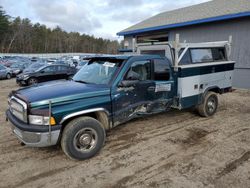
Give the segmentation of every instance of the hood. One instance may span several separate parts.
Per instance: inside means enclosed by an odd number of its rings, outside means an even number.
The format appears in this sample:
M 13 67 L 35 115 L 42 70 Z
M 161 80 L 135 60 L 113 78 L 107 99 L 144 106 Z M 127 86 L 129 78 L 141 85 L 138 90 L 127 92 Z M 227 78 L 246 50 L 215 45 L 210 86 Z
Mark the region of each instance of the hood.
M 31 73 L 35 72 L 36 69 L 24 69 L 23 72 L 28 74 Z
M 32 103 L 37 102 L 41 103 L 43 100 L 46 104 L 48 100 L 52 100 L 52 102 L 71 100 L 82 98 L 87 98 L 99 96 L 108 95 L 110 94 L 110 90 L 108 86 L 99 85 L 93 84 L 86 84 L 73 81 L 64 81 L 62 80 L 60 81 L 44 82 L 44 83 L 33 86 L 27 87 L 16 91 L 16 94 L 21 95 L 23 99 L 24 97 L 28 102 Z
M 17 71 L 21 71 L 21 68 L 12 68 L 10 69 L 14 72 Z

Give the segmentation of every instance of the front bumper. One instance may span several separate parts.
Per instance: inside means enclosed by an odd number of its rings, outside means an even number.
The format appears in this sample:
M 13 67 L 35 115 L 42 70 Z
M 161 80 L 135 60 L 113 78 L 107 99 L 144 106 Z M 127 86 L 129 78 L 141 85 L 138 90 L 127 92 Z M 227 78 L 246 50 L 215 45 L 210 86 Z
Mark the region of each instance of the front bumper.
M 60 135 L 61 125 L 52 126 L 51 128 L 51 132 L 49 132 L 49 130 L 48 126 L 29 125 L 24 123 L 19 120 L 14 116 L 12 114 L 8 109 L 6 112 L 7 121 L 8 120 L 12 123 L 11 128 L 13 132 L 21 142 L 28 146 L 35 147 L 45 147 L 49 146 L 56 145 L 58 141 Z
M 19 84 L 26 85 L 27 84 L 27 80 L 24 80 L 24 79 L 17 76 L 16 79 L 16 83 Z

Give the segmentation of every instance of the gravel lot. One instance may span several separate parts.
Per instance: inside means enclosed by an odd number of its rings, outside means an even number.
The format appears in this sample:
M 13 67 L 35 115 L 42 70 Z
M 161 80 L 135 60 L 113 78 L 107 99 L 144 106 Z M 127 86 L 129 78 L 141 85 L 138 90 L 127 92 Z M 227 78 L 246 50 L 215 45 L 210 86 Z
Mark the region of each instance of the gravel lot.
M 68 159 L 59 147 L 41 148 L 29 148 L 22 146 L 11 132 L 9 124 L 5 120 L 5 111 L 7 107 L 7 95 L 12 90 L 18 88 L 14 80 L 0 80 L 0 187 L 103 187 L 186 187 L 249 187 L 250 183 L 250 91 L 240 90 L 219 97 L 220 105 L 217 114 L 211 118 L 202 118 L 191 111 L 173 111 L 135 120 L 123 125 L 119 126 L 108 133 L 106 145 L 96 157 L 85 161 L 76 161 Z

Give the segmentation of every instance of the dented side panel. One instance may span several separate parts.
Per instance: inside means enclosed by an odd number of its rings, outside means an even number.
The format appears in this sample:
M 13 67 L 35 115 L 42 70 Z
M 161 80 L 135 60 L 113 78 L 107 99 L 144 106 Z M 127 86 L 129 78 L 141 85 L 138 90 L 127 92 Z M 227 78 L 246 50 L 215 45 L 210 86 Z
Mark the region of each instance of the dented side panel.
M 171 76 L 170 80 L 166 81 L 160 81 L 150 80 L 140 81 L 132 87 L 122 87 L 116 86 L 118 87 L 113 88 L 111 95 L 112 100 L 113 120 L 113 125 L 115 126 L 125 122 L 134 118 L 157 113 L 168 110 L 172 104 L 174 96 L 176 92 L 176 87 L 175 83 L 173 76 Z M 133 61 L 128 65 L 127 70 L 128 70 Z M 120 81 L 124 78 L 121 76 Z M 125 75 L 126 71 L 122 74 Z

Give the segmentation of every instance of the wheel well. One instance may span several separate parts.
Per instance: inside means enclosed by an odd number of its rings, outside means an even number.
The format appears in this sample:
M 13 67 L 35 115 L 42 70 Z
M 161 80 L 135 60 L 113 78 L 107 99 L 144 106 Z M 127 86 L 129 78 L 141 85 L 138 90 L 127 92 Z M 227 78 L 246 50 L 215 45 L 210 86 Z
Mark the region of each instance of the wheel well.
M 206 93 L 210 91 L 217 93 L 221 94 L 219 93 L 221 93 L 221 89 L 217 87 L 213 88 L 208 89 Z
M 216 93 L 221 94 L 221 89 L 218 87 L 213 87 L 211 88 L 207 88 L 203 94 L 202 95 L 198 103 L 199 104 L 201 104 L 204 100 L 205 97 L 207 93 L 211 91 L 211 92 L 215 92 Z
M 110 128 L 110 122 L 107 114 L 103 111 L 96 111 L 98 112 L 94 112 L 83 114 L 76 116 L 70 118 L 66 120 L 62 123 L 62 131 L 68 123 L 74 119 L 79 117 L 86 116 L 91 117 L 99 121 L 105 130 L 109 130 Z
M 27 80 L 34 79 L 32 78 L 36 79 L 38 79 L 34 76 L 32 76 Z

